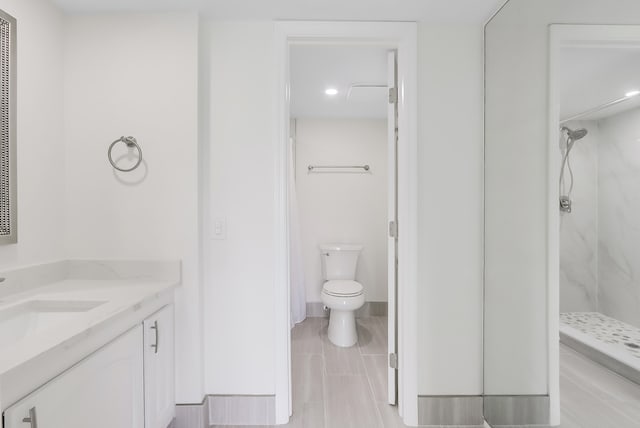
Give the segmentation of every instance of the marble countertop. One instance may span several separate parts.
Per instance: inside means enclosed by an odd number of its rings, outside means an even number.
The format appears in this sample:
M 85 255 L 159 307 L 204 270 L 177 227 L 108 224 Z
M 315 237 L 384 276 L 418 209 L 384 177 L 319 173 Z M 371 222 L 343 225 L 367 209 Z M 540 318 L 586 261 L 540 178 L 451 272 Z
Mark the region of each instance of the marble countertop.
M 163 307 L 173 302 L 174 288 L 180 285 L 180 262 L 115 262 L 66 261 L 0 273 L 5 280 L 0 285 L 0 408 L 4 409 L 22 397 L 36 389 L 144 320 Z
M 84 280 L 65 280 L 15 295 L 5 297 L 0 303 L 0 326 L 2 322 L 2 313 L 27 303 L 58 302 L 62 305 L 71 306 L 75 303 L 83 304 L 89 302 L 96 306 L 91 309 L 69 312 L 67 318 L 47 327 L 31 331 L 12 343 L 1 343 L 0 362 L 0 375 L 53 348 L 71 342 L 119 316 L 139 310 L 145 303 L 160 298 L 162 294 L 178 285 L 170 281 L 146 280 Z

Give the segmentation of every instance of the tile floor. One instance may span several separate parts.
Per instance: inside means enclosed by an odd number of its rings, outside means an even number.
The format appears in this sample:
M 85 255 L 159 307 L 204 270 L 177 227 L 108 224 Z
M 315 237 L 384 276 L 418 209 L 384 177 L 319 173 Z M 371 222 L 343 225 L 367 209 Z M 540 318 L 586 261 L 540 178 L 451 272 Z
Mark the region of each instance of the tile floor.
M 328 320 L 323 318 L 309 318 L 292 330 L 293 415 L 288 426 L 299 428 L 325 428 L 404 427 L 397 413 L 396 408 L 387 404 L 387 317 L 368 317 L 357 319 L 359 340 L 356 346 L 349 348 L 340 348 L 330 343 L 327 337 Z
M 327 320 L 320 318 L 311 318 L 294 328 L 292 335 L 293 397 L 294 414 L 288 426 L 299 428 L 352 428 L 377 427 L 390 428 L 405 427 L 398 415 L 395 408 L 386 404 L 386 354 L 387 321 L 385 316 L 358 319 L 359 343 L 357 347 L 343 349 L 334 347 L 326 337 Z M 627 380 L 561 344 L 560 354 L 562 423 L 561 428 L 640 428 L 640 385 Z
M 348 348 L 339 348 L 329 342 L 327 335 L 328 319 L 322 318 L 309 318 L 292 329 L 292 379 L 293 413 L 289 423 L 277 427 L 312 428 L 388 428 L 405 427 L 398 414 L 396 408 L 387 404 L 387 317 L 365 317 L 357 319 L 358 337 L 358 345 Z
M 329 342 L 326 333 L 328 320 L 323 318 L 309 318 L 292 330 L 293 414 L 288 425 L 282 425 L 278 427 L 311 428 L 392 428 L 405 427 L 397 413 L 396 408 L 386 403 L 387 388 L 386 354 L 387 317 L 370 317 L 358 319 L 359 344 L 350 348 L 337 348 Z M 562 428 L 640 428 L 640 386 L 623 378 L 562 344 L 560 352 Z
M 640 428 L 640 386 L 624 378 L 596 363 L 579 353 L 561 344 L 560 351 L 560 379 L 561 401 L 561 428 Z

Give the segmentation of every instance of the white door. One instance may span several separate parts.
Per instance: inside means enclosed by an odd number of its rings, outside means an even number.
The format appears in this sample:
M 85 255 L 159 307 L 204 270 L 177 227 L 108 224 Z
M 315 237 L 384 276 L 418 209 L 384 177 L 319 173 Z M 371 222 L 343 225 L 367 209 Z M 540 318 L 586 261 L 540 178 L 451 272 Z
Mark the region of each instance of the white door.
M 145 428 L 166 428 L 171 422 L 175 415 L 174 336 L 174 318 L 173 305 L 168 305 L 148 318 L 143 322 L 144 332 L 144 369 L 145 391 Z
M 141 326 L 137 326 L 18 402 L 4 411 L 4 428 L 10 428 L 144 428 L 143 375 L 141 342 L 142 338 Z
M 388 402 L 393 405 L 397 404 L 397 259 L 397 243 L 398 239 L 397 210 L 397 127 L 397 104 L 396 51 L 390 51 L 388 55 L 388 83 L 389 93 L 388 116 L 388 211 L 389 226 L 388 247 L 388 351 L 389 355 L 388 374 Z

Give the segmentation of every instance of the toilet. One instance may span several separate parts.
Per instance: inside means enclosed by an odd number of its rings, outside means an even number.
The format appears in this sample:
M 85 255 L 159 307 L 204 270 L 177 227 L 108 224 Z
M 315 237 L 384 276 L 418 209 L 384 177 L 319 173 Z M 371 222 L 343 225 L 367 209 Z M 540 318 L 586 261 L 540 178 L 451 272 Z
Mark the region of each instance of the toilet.
M 341 347 L 349 347 L 357 343 L 357 334 L 355 320 L 355 311 L 364 305 L 365 299 L 363 286 L 355 280 L 358 258 L 362 249 L 362 245 L 346 244 L 328 244 L 320 246 L 321 251 L 322 267 L 324 282 L 321 295 L 322 302 L 330 309 L 330 314 L 328 332 L 328 338 L 335 345 Z

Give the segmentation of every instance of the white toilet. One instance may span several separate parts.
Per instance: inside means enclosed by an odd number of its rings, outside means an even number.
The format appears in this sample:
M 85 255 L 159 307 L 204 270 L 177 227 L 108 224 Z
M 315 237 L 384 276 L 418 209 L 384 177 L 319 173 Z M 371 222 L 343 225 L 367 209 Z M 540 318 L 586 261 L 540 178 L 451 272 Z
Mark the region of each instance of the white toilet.
M 328 338 L 334 344 L 341 347 L 349 347 L 357 343 L 357 334 L 355 320 L 355 311 L 364 305 L 365 299 L 363 286 L 355 280 L 358 257 L 362 249 L 362 245 L 344 244 L 328 244 L 320 246 L 322 258 L 322 266 L 324 282 L 321 296 L 323 304 L 330 309 L 330 315 L 328 331 Z

